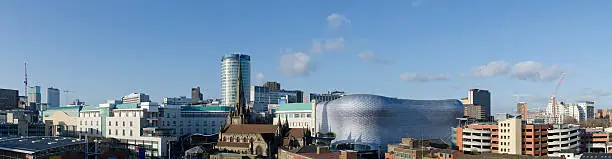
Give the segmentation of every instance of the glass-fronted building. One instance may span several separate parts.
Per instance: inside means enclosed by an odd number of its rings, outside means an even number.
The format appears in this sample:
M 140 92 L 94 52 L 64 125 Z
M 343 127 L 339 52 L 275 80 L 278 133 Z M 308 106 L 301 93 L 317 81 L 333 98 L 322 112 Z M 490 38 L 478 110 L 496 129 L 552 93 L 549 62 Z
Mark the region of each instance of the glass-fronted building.
M 251 80 L 250 71 L 251 73 L 250 64 L 250 56 L 241 54 L 228 54 L 223 56 L 221 64 L 221 95 L 223 100 L 221 105 L 227 105 L 234 106 L 235 102 L 237 91 L 236 87 L 238 78 L 238 68 L 239 62 L 241 65 L 242 86 L 244 91 L 245 101 L 249 101 L 250 98 L 248 93 L 250 85 L 250 78 Z
M 374 95 L 358 94 L 346 95 L 333 101 L 318 103 L 316 107 L 316 128 L 315 132 L 320 132 L 320 134 L 335 134 L 335 138 L 332 142 L 332 148 L 352 147 L 362 151 L 386 149 L 388 144 L 401 142 L 401 138 L 406 137 L 430 139 L 441 139 L 445 141 L 450 145 L 450 141 L 452 137 L 451 130 L 457 123 L 456 118 L 463 117 L 463 106 L 459 100 L 413 100 L 392 98 Z

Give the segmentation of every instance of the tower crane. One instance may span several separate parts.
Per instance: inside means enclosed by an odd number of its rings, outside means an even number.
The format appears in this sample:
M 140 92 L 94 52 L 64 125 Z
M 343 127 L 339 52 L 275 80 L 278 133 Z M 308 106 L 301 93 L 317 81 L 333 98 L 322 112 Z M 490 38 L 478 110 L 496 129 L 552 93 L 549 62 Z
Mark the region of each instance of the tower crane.
M 66 93 L 76 93 L 73 91 L 67 90 L 63 90 L 60 92 L 64 93 L 64 100 L 67 106 L 68 104 L 69 106 L 68 102 L 69 104 L 68 98 L 68 94 Z
M 556 98 L 556 94 L 558 90 L 561 85 L 563 80 L 565 77 L 565 73 L 562 73 L 562 74 L 556 87 L 551 96 L 552 109 L 553 113 L 553 123 L 557 124 L 557 113 Z

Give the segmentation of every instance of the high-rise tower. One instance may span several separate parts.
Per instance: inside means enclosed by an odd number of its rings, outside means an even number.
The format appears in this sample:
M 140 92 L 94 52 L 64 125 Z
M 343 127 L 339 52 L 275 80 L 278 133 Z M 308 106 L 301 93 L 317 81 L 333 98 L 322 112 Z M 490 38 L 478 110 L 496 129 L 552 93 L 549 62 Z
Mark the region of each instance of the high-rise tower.
M 234 106 L 235 110 L 230 113 L 230 124 L 248 124 L 250 119 L 250 111 L 248 107 L 246 105 L 246 101 L 243 84 L 242 75 L 238 73 L 237 77 L 238 75 L 236 82 L 236 97 Z M 238 72 L 242 71 L 241 63 L 238 63 Z
M 222 57 L 221 84 L 221 91 L 222 105 L 230 106 L 234 105 L 237 101 L 236 101 L 238 93 L 238 75 L 242 76 L 241 77 L 241 86 L 243 90 L 249 90 L 250 82 L 250 71 L 251 73 L 250 64 L 250 56 L 246 55 L 238 54 L 228 54 Z M 249 99 L 249 94 L 244 94 L 244 100 Z M 238 68 L 240 65 L 240 71 Z

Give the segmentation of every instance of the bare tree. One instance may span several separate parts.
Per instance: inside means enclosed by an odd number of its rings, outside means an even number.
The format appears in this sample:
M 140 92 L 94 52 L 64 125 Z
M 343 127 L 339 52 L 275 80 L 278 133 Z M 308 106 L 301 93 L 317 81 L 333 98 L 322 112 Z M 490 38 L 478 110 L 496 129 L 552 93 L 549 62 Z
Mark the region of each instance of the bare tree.
M 565 124 L 578 124 L 578 122 L 574 117 L 570 116 L 564 116 L 564 118 L 562 122 Z

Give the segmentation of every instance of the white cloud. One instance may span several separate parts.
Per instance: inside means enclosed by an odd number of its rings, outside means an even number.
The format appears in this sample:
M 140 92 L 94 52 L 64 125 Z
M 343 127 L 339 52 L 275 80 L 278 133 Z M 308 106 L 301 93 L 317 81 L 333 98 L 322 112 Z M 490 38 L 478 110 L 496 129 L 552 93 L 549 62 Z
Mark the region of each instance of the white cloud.
M 309 73 L 313 71 L 313 66 L 309 57 L 309 56 L 301 52 L 295 52 L 293 53 L 285 54 L 280 57 L 279 65 L 279 69 L 284 75 L 289 76 L 297 76 L 302 75 L 306 76 L 310 74 Z
M 510 73 L 511 77 L 516 78 L 521 80 L 534 81 L 552 81 L 556 80 L 560 78 L 563 72 L 557 65 L 548 66 L 548 67 L 540 63 L 532 61 L 523 61 L 525 62 L 520 62 L 515 65 Z
M 448 76 L 444 74 L 434 75 L 425 74 L 421 73 L 411 72 L 408 72 L 400 74 L 400 78 L 402 81 L 413 82 L 424 82 L 437 81 L 448 80 L 449 78 Z
M 255 73 L 255 74 L 254 78 L 255 76 L 255 81 L 258 83 L 262 83 L 265 77 L 265 75 L 263 73 L 259 72 L 257 73 Z
M 350 25 L 351 23 L 351 21 L 349 19 L 342 15 L 335 13 L 331 13 L 327 18 L 328 23 L 328 27 L 335 30 L 342 26 L 343 25 Z
M 489 77 L 501 75 L 505 75 L 511 70 L 511 66 L 508 62 L 504 61 L 492 61 L 487 64 L 488 65 L 484 65 L 474 68 L 473 68 L 471 72 L 473 76 L 482 77 Z
M 358 54 L 359 58 L 365 61 L 370 63 L 383 64 L 387 64 L 391 62 L 391 60 L 386 59 L 379 57 L 374 53 L 371 51 L 365 51 Z
M 344 49 L 344 47 L 345 41 L 343 37 L 338 37 L 340 38 L 328 39 L 327 39 L 323 41 L 317 40 L 313 40 L 311 50 L 310 48 L 310 52 L 315 53 L 321 53 L 327 51 L 340 51 Z

